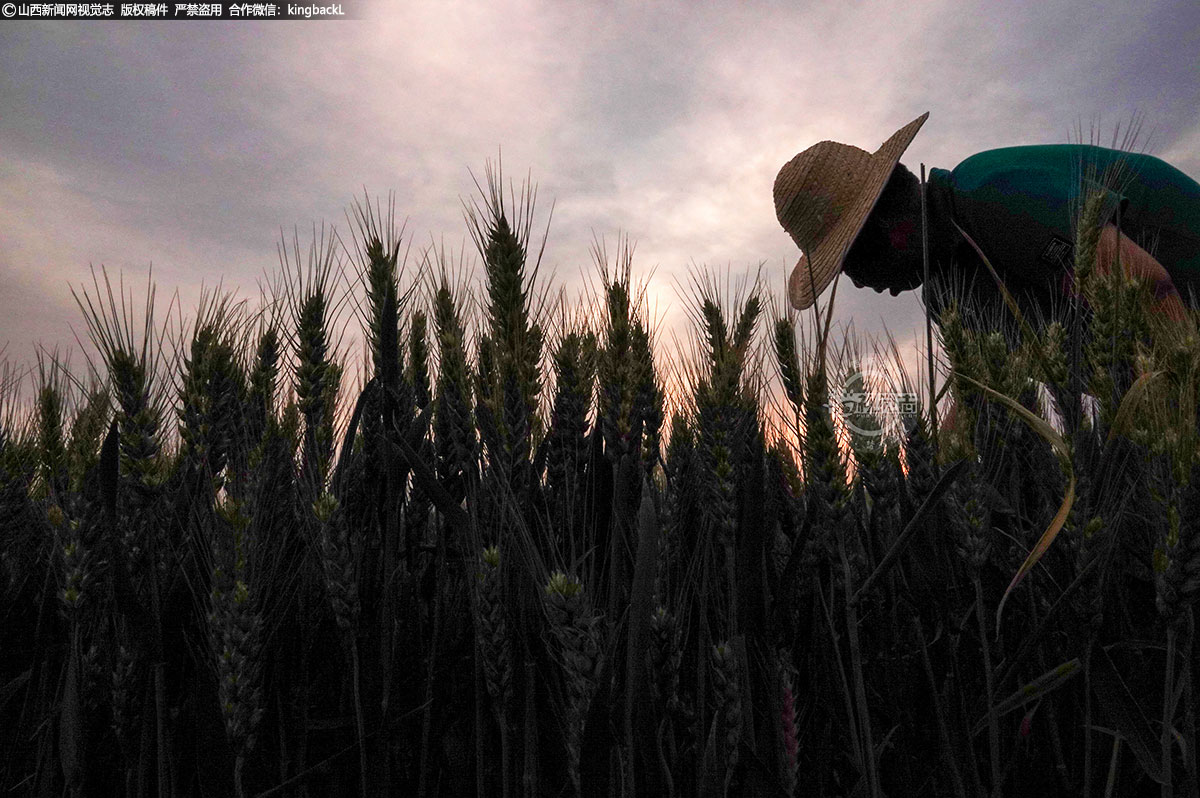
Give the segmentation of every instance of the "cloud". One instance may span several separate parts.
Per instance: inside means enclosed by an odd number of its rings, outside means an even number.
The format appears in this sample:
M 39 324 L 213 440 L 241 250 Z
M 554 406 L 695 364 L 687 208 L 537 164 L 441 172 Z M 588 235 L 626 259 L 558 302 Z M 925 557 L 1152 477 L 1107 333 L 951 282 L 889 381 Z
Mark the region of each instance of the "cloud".
M 28 24 L 7 30 L 0 52 L 0 86 L 8 111 L 0 120 L 0 203 L 0 272 L 23 287 L 0 294 L 0 340 L 19 342 L 46 335 L 72 315 L 68 284 L 84 281 L 89 262 L 144 275 L 150 263 L 168 291 L 179 285 L 185 310 L 202 282 L 241 286 L 252 297 L 254 281 L 276 266 L 279 235 L 327 219 L 346 229 L 344 210 L 355 198 L 395 191 L 398 211 L 417 250 L 434 240 L 469 249 L 462 203 L 476 196 L 485 161 L 502 153 L 506 180 L 530 176 L 539 185 L 536 242 L 554 205 L 543 271 L 571 293 L 582 287 L 596 237 L 613 245 L 619 231 L 636 241 L 635 269 L 654 272 L 652 293 L 664 306 L 664 326 L 686 335 L 686 315 L 676 290 L 698 266 L 757 274 L 777 296 L 799 253 L 776 221 L 770 192 L 777 169 L 798 151 L 827 138 L 870 149 L 926 109 L 932 116 L 902 160 L 949 168 L 978 150 L 1012 144 L 1067 141 L 1077 122 L 1106 119 L 1102 128 L 1144 112 L 1159 154 L 1196 176 L 1200 134 L 1193 120 L 1200 93 L 1185 54 L 1196 51 L 1196 30 L 1176 3 L 1099 3 L 1086 13 L 1053 4 L 928 3 L 800 4 L 764 1 L 722 5 L 575 4 L 522 0 L 502 7 L 478 3 L 372 4 L 364 22 L 143 25 Z M 869 335 L 890 327 L 902 341 L 923 339 L 923 321 L 916 295 L 880 296 L 846 283 L 839 288 L 837 317 Z M 45 312 L 30 312 L 29 297 L 44 295 Z

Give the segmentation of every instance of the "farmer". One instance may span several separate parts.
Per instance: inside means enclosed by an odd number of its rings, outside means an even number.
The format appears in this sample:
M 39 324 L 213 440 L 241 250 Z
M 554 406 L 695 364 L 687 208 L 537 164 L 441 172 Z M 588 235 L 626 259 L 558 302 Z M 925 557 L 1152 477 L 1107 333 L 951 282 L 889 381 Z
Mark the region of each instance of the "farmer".
M 1107 272 L 1118 254 L 1124 272 L 1150 279 L 1158 312 L 1178 321 L 1186 314 L 1181 291 L 1194 308 L 1200 289 L 1200 184 L 1158 158 L 1084 145 L 1042 145 L 989 150 L 970 157 L 951 170 L 931 169 L 926 185 L 930 277 L 966 286 L 976 300 L 1000 301 L 996 283 L 955 224 L 977 244 L 1026 313 L 1044 319 L 1068 297 L 1072 285 L 1073 227 L 1083 186 L 1104 191 L 1103 226 L 1097 253 L 1097 271 Z M 781 169 L 773 186 L 777 218 L 803 252 L 788 281 L 789 300 L 796 309 L 808 309 L 842 269 L 858 285 L 898 294 L 923 284 L 920 181 L 898 161 L 928 116 L 927 112 L 895 133 L 874 153 L 826 140 L 798 154 Z M 931 290 L 926 297 L 937 314 L 943 299 Z

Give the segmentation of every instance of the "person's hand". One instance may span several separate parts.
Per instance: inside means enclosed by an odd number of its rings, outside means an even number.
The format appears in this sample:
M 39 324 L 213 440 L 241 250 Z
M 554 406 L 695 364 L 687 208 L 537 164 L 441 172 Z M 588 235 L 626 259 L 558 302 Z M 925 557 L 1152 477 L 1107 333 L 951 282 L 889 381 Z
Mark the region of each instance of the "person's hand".
M 1110 223 L 1102 229 L 1097 248 L 1096 269 L 1099 274 L 1109 274 L 1117 255 L 1119 238 L 1119 260 L 1124 275 L 1141 277 L 1149 282 L 1153 291 L 1154 309 L 1173 321 L 1182 321 L 1186 315 L 1185 306 L 1167 271 L 1156 259 L 1127 236 L 1118 234 L 1116 226 Z

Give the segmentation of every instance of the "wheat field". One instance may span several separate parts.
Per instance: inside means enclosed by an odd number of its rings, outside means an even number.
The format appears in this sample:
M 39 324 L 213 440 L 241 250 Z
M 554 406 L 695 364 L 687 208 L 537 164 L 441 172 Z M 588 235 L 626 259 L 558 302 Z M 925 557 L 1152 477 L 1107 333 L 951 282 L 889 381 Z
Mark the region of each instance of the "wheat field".
M 638 285 L 630 247 L 596 253 L 599 290 L 589 300 L 553 302 L 538 273 L 532 190 L 506 202 L 501 177 L 494 172 L 465 219 L 484 272 L 474 285 L 442 250 L 409 260 L 390 205 L 355 204 L 350 234 L 286 248 L 278 278 L 259 306 L 209 291 L 189 321 L 174 328 L 155 319 L 153 286 L 140 301 L 103 271 L 74 290 L 96 357 L 77 369 L 61 354 L 43 351 L 31 369 L 6 362 L 0 384 L 0 784 L 7 795 L 246 796 L 758 796 L 1197 795 L 1194 605 L 1200 583 L 1200 468 L 1197 320 L 1167 328 L 1146 311 L 1147 287 L 1094 269 L 1098 203 L 1084 207 L 1074 259 L 1079 296 L 1058 318 L 1029 319 L 949 300 L 937 321 L 946 397 L 930 397 L 925 374 L 906 374 L 896 353 L 893 386 L 871 386 L 878 398 L 903 389 L 920 401 L 881 412 L 880 435 L 847 432 L 836 395 L 870 348 L 789 312 L 758 283 L 722 292 L 713 274 L 695 274 L 688 299 L 694 334 L 685 351 L 665 352 Z M 356 364 L 346 340 L 360 329 L 365 351 Z M 1039 385 L 1062 423 L 1047 424 Z

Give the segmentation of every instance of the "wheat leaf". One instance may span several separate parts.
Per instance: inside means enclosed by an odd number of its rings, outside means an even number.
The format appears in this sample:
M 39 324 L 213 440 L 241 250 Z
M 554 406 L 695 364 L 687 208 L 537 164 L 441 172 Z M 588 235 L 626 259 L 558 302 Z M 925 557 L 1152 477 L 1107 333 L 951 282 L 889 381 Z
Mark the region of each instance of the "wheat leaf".
M 638 515 L 636 556 L 629 600 L 629 618 L 627 648 L 627 687 L 625 713 L 627 743 L 634 744 L 635 714 L 639 733 L 637 743 L 644 747 L 652 744 L 653 725 L 646 726 L 646 717 L 643 704 L 647 681 L 645 652 L 647 644 L 649 623 L 653 610 L 653 594 L 659 544 L 659 524 L 648 481 L 643 479 L 642 495 Z M 625 455 L 622 464 L 633 468 L 635 463 L 634 455 Z
M 99 460 L 99 471 L 102 501 L 108 523 L 116 525 L 116 505 L 119 480 L 119 431 L 118 420 L 114 418 L 102 445 Z
M 1068 475 L 1068 483 L 1065 495 L 1057 513 L 1016 573 L 1003 595 L 996 612 L 996 629 L 999 636 L 1002 611 L 1010 594 L 1048 549 L 1065 523 L 1075 498 L 1076 481 L 1069 450 L 1065 441 L 1047 422 L 1014 400 L 960 373 L 955 373 L 1011 409 L 1029 423 L 1032 428 L 1052 446 L 1058 456 L 1061 465 Z
M 389 438 L 384 438 L 388 445 L 393 447 L 406 464 L 412 471 L 414 481 L 432 502 L 438 511 L 444 515 L 452 528 L 467 529 L 470 522 L 467 512 L 452 499 L 450 495 L 438 480 L 433 470 L 423 458 L 419 457 L 408 442 L 402 437 L 398 437 L 393 440 Z
M 725 786 L 723 761 L 725 752 L 720 751 L 717 744 L 718 730 L 718 718 L 714 717 L 707 736 L 707 743 L 700 764 L 701 782 L 699 786 L 699 795 L 703 798 L 720 798 L 725 795 Z
M 376 389 L 378 378 L 371 378 L 364 387 L 357 401 L 346 432 L 332 483 L 340 488 L 343 480 L 343 476 L 352 450 L 355 437 L 357 433 L 363 411 L 370 394 Z
M 82 787 L 85 774 L 84 770 L 86 759 L 84 745 L 86 739 L 84 725 L 82 703 L 80 694 L 79 651 L 77 642 L 72 645 L 72 650 L 69 657 L 64 689 L 60 707 L 59 752 L 64 780 L 73 794 Z
M 29 680 L 31 675 L 32 669 L 28 669 L 23 672 L 11 680 L 0 689 L 0 709 L 3 709 L 6 705 Z
M 938 482 L 905 527 L 892 546 L 870 575 L 860 586 L 851 600 L 851 604 L 856 606 L 885 575 L 896 562 L 905 548 L 919 530 L 925 528 L 924 522 L 928 513 L 935 507 L 966 467 L 966 459 L 961 459 L 954 463 L 943 473 Z
M 1142 374 L 1130 387 L 1126 392 L 1116 413 L 1107 440 L 1112 441 L 1118 433 L 1124 433 L 1132 424 L 1132 419 L 1135 409 L 1147 394 L 1152 380 L 1165 372 L 1161 370 Z
M 992 711 L 997 718 L 1002 717 L 1034 700 L 1039 700 L 1071 679 L 1081 671 L 1081 659 L 1075 658 L 1053 668 L 1017 690 L 994 706 Z M 987 727 L 988 717 L 985 715 L 972 730 L 973 737 L 981 733 Z
M 1110 727 L 1116 729 L 1129 745 L 1146 774 L 1158 784 L 1163 784 L 1163 773 L 1160 760 L 1156 752 L 1159 744 L 1155 733 L 1128 686 L 1117 671 L 1106 650 L 1098 648 L 1091 661 L 1090 678 L 1092 688 L 1098 707 L 1106 718 Z

